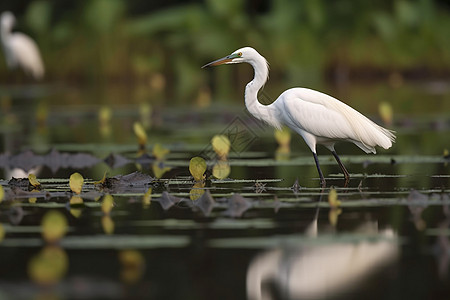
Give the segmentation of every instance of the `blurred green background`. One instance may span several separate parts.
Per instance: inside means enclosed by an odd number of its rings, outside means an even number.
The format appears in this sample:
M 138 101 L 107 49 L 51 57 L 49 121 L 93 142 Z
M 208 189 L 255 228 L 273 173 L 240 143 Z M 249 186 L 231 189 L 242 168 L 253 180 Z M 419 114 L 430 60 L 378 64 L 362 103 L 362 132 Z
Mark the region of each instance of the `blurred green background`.
M 204 71 L 199 68 L 210 60 L 224 56 L 243 46 L 252 46 L 267 58 L 271 65 L 271 84 L 284 87 L 305 86 L 326 81 L 338 85 L 351 80 L 385 80 L 394 85 L 405 78 L 441 78 L 450 75 L 450 1 L 416 0 L 375 1 L 367 0 L 354 1 L 346 0 L 333 1 L 315 0 L 293 1 L 244 0 L 162 1 L 91 0 L 87 1 L 1 0 L 0 11 L 11 10 L 19 20 L 14 30 L 24 32 L 36 40 L 41 50 L 46 68 L 46 82 L 61 81 L 91 85 L 132 84 L 143 83 L 183 102 L 187 103 L 200 96 L 212 86 L 216 97 L 241 96 L 243 88 L 252 71 L 248 68 L 225 68 L 219 72 Z M 0 61 L 0 81 L 5 84 L 17 81 L 17 76 L 11 76 L 2 57 Z

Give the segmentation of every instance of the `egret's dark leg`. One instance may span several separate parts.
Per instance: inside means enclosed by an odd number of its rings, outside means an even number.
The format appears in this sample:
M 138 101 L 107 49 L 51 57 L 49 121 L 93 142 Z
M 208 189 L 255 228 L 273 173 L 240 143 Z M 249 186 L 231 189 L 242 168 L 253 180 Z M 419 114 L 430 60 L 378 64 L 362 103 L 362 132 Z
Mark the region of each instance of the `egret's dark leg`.
M 320 168 L 320 167 L 318 159 L 317 154 L 313 152 L 313 154 L 315 161 L 316 166 L 319 174 L 321 186 L 323 189 L 326 185 L 326 182 L 322 172 Z
M 350 178 L 350 176 L 347 170 L 343 164 L 335 151 L 331 151 L 331 152 L 335 158 L 340 168 L 344 175 L 345 179 L 345 185 L 346 187 L 349 182 Z

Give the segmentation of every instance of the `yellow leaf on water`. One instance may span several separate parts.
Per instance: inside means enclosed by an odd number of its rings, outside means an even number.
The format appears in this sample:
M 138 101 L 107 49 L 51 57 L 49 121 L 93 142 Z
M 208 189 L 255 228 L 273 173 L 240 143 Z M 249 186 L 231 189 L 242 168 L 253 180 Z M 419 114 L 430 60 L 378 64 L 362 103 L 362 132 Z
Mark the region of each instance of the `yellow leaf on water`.
M 0 204 L 3 200 L 5 195 L 4 189 L 2 185 L 0 185 Z
M 216 135 L 212 138 L 211 142 L 213 149 L 216 153 L 221 159 L 225 159 L 228 154 L 230 150 L 231 143 L 227 136 L 223 135 Z
M 64 276 L 68 270 L 69 262 L 67 254 L 61 248 L 54 246 L 48 246 L 43 249 L 29 261 L 28 266 L 28 273 L 30 277 L 34 282 L 45 285 L 54 284 L 60 281 Z
M 112 219 L 109 215 L 104 215 L 106 216 L 103 216 L 101 221 L 103 230 L 104 230 L 105 234 L 113 234 L 114 232 L 115 225 L 113 220 Z
M 189 170 L 191 174 L 194 178 L 194 180 L 199 181 L 204 179 L 203 173 L 204 174 L 205 172 L 207 167 L 206 163 L 204 159 L 200 157 L 195 157 L 190 160 L 189 169 Z
M 112 196 L 108 194 L 103 197 L 102 205 L 101 207 L 104 214 L 109 214 L 111 211 L 114 205 L 114 200 Z
M 341 205 L 341 201 L 339 201 L 337 195 L 337 191 L 333 188 L 331 188 L 328 196 L 328 200 L 330 207 L 335 208 L 339 207 Z
M 276 129 L 274 134 L 275 138 L 281 147 L 282 146 L 288 146 L 291 140 L 291 133 L 289 129 L 290 128 L 284 127 L 283 126 L 281 130 L 277 129 Z
M 84 179 L 82 175 L 78 173 L 74 173 L 70 176 L 69 183 L 71 190 L 77 194 L 79 194 L 81 193 L 84 181 Z
M 33 187 L 38 188 L 39 188 L 41 184 L 38 181 L 36 177 L 37 176 L 33 174 L 29 174 L 28 176 L 29 182 Z
M 137 122 L 136 121 L 133 125 L 133 128 L 134 132 L 138 139 L 138 142 L 141 147 L 141 148 L 145 148 L 145 146 L 147 142 L 147 135 L 144 128 L 141 123 Z
M 143 197 L 143 204 L 144 208 L 146 208 L 151 204 L 152 192 L 152 188 L 149 188 L 146 192 Z
M 193 201 L 197 200 L 199 198 L 205 193 L 205 188 L 204 190 L 205 184 L 204 182 L 196 182 L 193 186 L 190 191 L 190 199 Z
M 3 226 L 4 225 L 0 223 L 0 243 L 2 242 L 5 236 L 5 231 Z
M 227 178 L 231 171 L 231 169 L 229 163 L 226 161 L 219 161 L 213 166 L 212 175 L 218 179 L 222 179 Z
M 65 216 L 60 212 L 55 210 L 51 210 L 45 214 L 42 220 L 41 225 L 41 233 L 44 239 L 48 242 L 54 242 L 62 238 L 66 234 L 67 230 L 67 221 Z
M 155 156 L 157 160 L 162 160 L 166 157 L 165 156 L 171 151 L 161 146 L 161 144 L 157 143 L 156 143 L 153 148 L 152 154 L 153 153 L 154 157 Z

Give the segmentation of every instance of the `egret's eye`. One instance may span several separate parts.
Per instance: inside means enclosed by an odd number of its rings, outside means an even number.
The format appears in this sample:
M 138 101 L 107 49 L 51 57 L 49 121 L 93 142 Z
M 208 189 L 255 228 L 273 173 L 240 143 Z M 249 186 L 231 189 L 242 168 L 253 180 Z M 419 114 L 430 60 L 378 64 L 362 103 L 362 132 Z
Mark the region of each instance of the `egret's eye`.
M 240 52 L 237 54 L 240 58 L 242 56 L 242 52 Z

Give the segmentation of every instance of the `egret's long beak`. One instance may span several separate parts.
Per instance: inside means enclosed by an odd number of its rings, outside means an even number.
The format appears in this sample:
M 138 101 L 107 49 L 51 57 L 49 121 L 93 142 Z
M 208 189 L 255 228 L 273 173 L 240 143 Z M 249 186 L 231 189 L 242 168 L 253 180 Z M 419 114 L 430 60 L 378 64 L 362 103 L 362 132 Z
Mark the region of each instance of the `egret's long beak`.
M 216 66 L 227 63 L 232 61 L 232 58 L 229 57 L 232 55 L 228 55 L 228 56 L 218 59 L 203 66 L 201 67 L 203 68 L 211 66 Z

